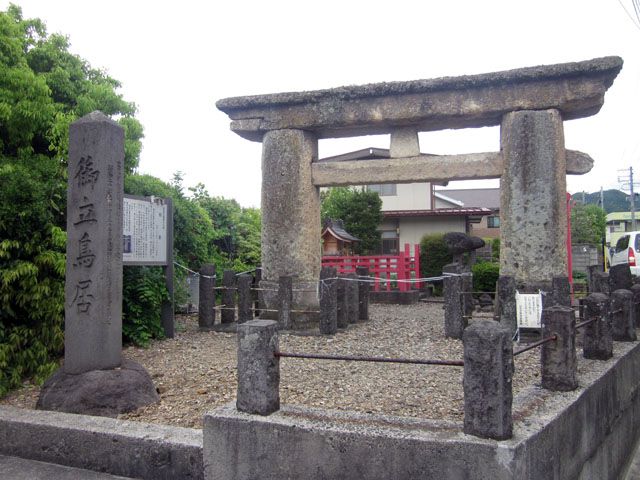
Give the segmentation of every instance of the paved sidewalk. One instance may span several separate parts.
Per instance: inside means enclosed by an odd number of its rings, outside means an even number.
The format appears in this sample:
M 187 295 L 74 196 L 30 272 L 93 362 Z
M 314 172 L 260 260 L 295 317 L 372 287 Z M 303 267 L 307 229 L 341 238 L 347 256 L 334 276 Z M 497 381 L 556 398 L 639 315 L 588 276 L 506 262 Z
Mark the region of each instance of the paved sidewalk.
M 129 478 L 75 468 L 41 462 L 32 460 L 28 460 L 15 457 L 0 455 L 0 478 L 3 480 L 126 480 Z

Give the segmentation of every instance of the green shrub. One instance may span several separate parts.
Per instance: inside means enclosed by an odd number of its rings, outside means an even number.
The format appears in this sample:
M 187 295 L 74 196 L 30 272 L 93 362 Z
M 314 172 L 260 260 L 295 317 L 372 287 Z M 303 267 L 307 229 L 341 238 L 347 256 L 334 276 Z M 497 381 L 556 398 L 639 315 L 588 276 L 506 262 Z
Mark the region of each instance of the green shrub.
M 491 242 L 492 256 L 493 260 L 497 262 L 499 262 L 500 258 L 500 238 L 494 238 Z
M 452 257 L 447 248 L 443 238 L 444 234 L 430 234 L 422 237 L 420 244 L 421 251 L 420 256 L 420 272 L 422 277 L 433 277 L 441 275 L 444 265 L 452 262 Z
M 123 339 L 140 346 L 147 346 L 152 338 L 160 338 L 164 336 L 161 321 L 161 308 L 162 302 L 168 299 L 168 294 L 165 284 L 162 268 L 158 267 L 128 266 L 123 269 Z
M 496 289 L 496 285 L 499 274 L 499 264 L 492 262 L 484 262 L 475 264 L 472 268 L 473 278 L 473 287 L 475 292 L 488 292 L 493 293 Z

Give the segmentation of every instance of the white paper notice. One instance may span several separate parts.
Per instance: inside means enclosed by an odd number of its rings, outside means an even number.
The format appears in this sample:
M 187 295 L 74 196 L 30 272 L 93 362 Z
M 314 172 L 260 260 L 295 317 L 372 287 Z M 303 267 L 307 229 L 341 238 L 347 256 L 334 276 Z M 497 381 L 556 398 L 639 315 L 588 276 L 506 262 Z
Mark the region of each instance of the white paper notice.
M 517 324 L 518 328 L 541 328 L 542 302 L 542 296 L 540 293 L 536 294 L 521 294 L 517 292 L 516 294 Z
M 153 264 L 158 265 L 167 263 L 167 205 L 155 201 L 125 198 L 123 204 L 123 262 L 131 264 Z

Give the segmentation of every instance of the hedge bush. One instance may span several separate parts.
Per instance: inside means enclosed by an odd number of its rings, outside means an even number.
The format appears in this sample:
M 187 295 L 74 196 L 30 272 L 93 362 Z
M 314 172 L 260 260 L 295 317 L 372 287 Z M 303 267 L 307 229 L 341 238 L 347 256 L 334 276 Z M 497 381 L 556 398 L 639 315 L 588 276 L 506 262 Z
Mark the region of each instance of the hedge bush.
M 421 251 L 420 256 L 420 268 L 422 277 L 432 277 L 441 275 L 444 265 L 452 262 L 452 257 L 447 248 L 443 238 L 444 234 L 429 234 L 422 237 L 420 244 Z
M 493 293 L 496 289 L 496 285 L 499 274 L 499 263 L 491 262 L 481 262 L 476 264 L 472 267 L 473 279 L 473 287 L 475 292 L 488 292 Z

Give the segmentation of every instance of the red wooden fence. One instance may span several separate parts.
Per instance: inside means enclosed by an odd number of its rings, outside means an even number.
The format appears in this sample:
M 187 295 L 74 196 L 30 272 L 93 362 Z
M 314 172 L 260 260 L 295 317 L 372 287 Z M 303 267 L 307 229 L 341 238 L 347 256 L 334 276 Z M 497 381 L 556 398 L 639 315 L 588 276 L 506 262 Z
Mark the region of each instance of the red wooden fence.
M 414 255 L 410 254 L 410 245 L 406 242 L 403 252 L 396 256 L 388 255 L 360 256 L 322 256 L 322 266 L 335 267 L 339 273 L 355 273 L 357 267 L 368 267 L 370 277 L 375 277 L 374 287 L 375 291 L 396 289 L 400 291 L 408 291 L 412 288 L 420 289 L 420 283 L 413 284 L 406 281 L 420 278 L 420 250 L 419 245 L 414 245 Z

